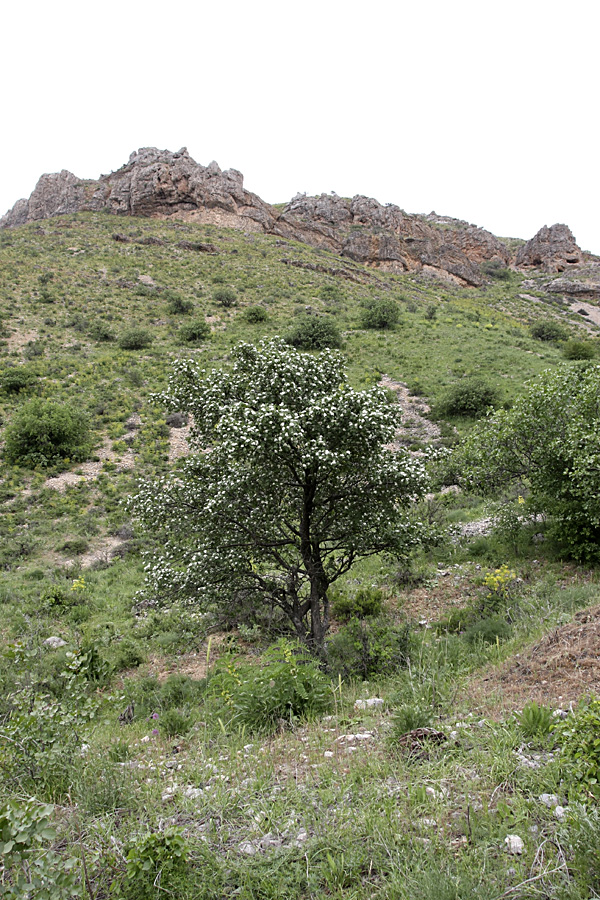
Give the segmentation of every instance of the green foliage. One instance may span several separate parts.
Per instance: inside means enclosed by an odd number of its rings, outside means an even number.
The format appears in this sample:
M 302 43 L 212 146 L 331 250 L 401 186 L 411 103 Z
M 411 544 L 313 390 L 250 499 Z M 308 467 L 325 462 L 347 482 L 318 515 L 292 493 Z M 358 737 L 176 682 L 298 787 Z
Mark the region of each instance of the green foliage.
M 600 549 L 600 365 L 581 364 L 544 372 L 515 403 L 510 411 L 499 410 L 476 426 L 456 453 L 455 461 L 464 485 L 484 495 L 490 495 L 514 485 L 518 487 L 525 481 L 529 484 L 530 502 L 534 508 L 554 518 L 554 531 L 565 549 L 577 559 L 591 559 L 598 556 Z
M 397 303 L 392 299 L 374 299 L 366 303 L 361 315 L 361 327 L 369 329 L 391 329 L 399 322 L 399 308 Z
M 382 616 L 362 620 L 353 619 L 332 636 L 327 645 L 327 661 L 331 671 L 345 678 L 358 678 L 364 680 L 377 675 L 393 675 L 408 664 L 411 646 L 410 625 L 397 626 L 391 623 L 388 618 Z
M 358 589 L 354 594 L 339 592 L 332 596 L 331 607 L 332 615 L 341 622 L 348 622 L 351 618 L 361 619 L 379 616 L 383 610 L 383 595 L 380 590 L 366 587 Z
M 597 896 L 600 885 L 600 811 L 597 806 L 587 807 L 580 803 L 571 805 L 566 826 L 562 830 L 560 837 L 564 845 L 570 847 L 569 867 L 573 874 L 576 882 L 583 892 L 580 896 L 591 897 Z
M 249 323 L 256 324 L 266 322 L 269 317 L 267 311 L 263 306 L 255 305 L 247 308 L 244 313 L 244 317 Z
M 10 463 L 33 467 L 46 467 L 69 460 L 78 461 L 85 459 L 91 448 L 88 420 L 84 413 L 73 405 L 39 398 L 35 398 L 26 402 L 20 409 L 6 428 L 4 454 L 6 460 Z
M 124 883 L 115 886 L 123 900 L 152 900 L 162 895 L 167 888 L 172 876 L 182 872 L 186 867 L 189 851 L 187 841 L 179 828 L 168 828 L 163 831 L 148 833 L 139 837 L 129 845 L 126 856 L 126 874 Z
M 171 738 L 180 735 L 186 734 L 191 728 L 193 724 L 193 718 L 189 711 L 173 708 L 169 708 L 160 715 L 158 721 L 160 732 L 167 738 Z
M 139 327 L 133 327 L 128 329 L 119 335 L 118 342 L 120 348 L 126 350 L 140 350 L 149 347 L 153 341 L 151 333 L 146 329 Z
M 161 598 L 202 598 L 204 607 L 224 613 L 266 605 L 283 611 L 299 636 L 320 653 L 328 627 L 328 588 L 360 558 L 387 550 L 401 560 L 420 542 L 424 527 L 407 515 L 415 498 L 425 490 L 426 476 L 422 463 L 405 452 L 386 449 L 397 424 L 398 409 L 389 404 L 385 390 L 378 387 L 359 393 L 347 385 L 340 355 L 331 351 L 315 356 L 295 352 L 278 339 L 255 347 L 244 343 L 233 350 L 233 370 L 205 376 L 190 359 L 177 362 L 168 392 L 158 398 L 169 407 L 195 416 L 195 450 L 176 474 L 144 486 L 132 506 L 142 526 L 157 543 L 148 568 L 148 585 Z
M 83 895 L 74 870 L 79 862 L 73 857 L 47 849 L 47 844 L 55 839 L 57 833 L 50 823 L 55 807 L 41 804 L 34 800 L 8 800 L 0 806 L 0 896 L 9 900 L 66 900 Z
M 177 294 L 169 296 L 168 309 L 171 314 L 178 315 L 187 315 L 192 313 L 194 309 L 194 304 L 192 300 L 187 300 L 179 295 Z
M 593 359 L 596 355 L 595 346 L 590 342 L 575 340 L 568 340 L 563 348 L 563 355 L 566 360 L 588 360 Z
M 36 375 L 24 366 L 13 366 L 4 368 L 0 374 L 0 390 L 6 394 L 16 394 L 23 393 L 30 389 L 36 380 Z
M 500 643 L 508 639 L 511 634 L 511 628 L 504 618 L 497 615 L 483 618 L 471 624 L 465 631 L 464 636 L 468 643 L 475 644 L 493 644 Z
M 600 799 L 600 697 L 592 695 L 581 699 L 576 709 L 565 718 L 557 720 L 552 727 L 558 745 L 561 749 L 564 774 L 574 789 L 586 795 L 593 796 L 596 800 Z
M 235 290 L 227 285 L 216 289 L 213 293 L 213 298 L 216 303 L 225 308 L 230 308 L 236 305 L 237 301 L 237 294 Z
M 538 340 L 546 342 L 555 342 L 565 340 L 568 335 L 567 331 L 561 324 L 553 319 L 537 321 L 530 329 L 530 333 L 532 337 Z
M 97 321 L 89 328 L 89 334 L 92 339 L 100 343 L 107 343 L 115 340 L 115 335 L 111 328 L 105 323 L 101 321 Z
M 394 712 L 392 723 L 392 727 L 389 737 L 390 743 L 393 745 L 404 735 L 418 728 L 429 727 L 432 722 L 433 716 L 430 704 L 414 700 L 413 702 L 401 704 Z
M 482 272 L 495 280 L 504 281 L 510 281 L 511 275 L 510 269 L 505 267 L 501 260 L 497 259 L 493 259 L 484 262 L 481 266 Z
M 437 411 L 442 415 L 464 417 L 479 417 L 490 407 L 498 404 L 500 397 L 499 390 L 479 377 L 470 377 L 457 382 L 446 394 L 439 403 Z
M 223 713 L 234 726 L 245 728 L 252 732 L 271 732 L 282 726 L 290 725 L 297 721 L 322 714 L 331 706 L 332 694 L 329 682 L 316 663 L 300 646 L 282 638 L 278 643 L 269 648 L 263 656 L 262 666 L 238 664 L 232 659 L 226 659 L 218 664 L 210 683 L 210 692 L 220 703 Z
M 544 740 L 550 733 L 553 722 L 552 711 L 550 707 L 540 704 L 535 701 L 529 701 L 525 705 L 520 713 L 516 713 L 515 716 L 520 730 L 527 740 Z
M 306 315 L 301 318 L 285 340 L 292 346 L 301 350 L 323 350 L 327 348 L 339 348 L 342 344 L 340 332 L 334 320 L 328 317 Z
M 182 326 L 179 330 L 178 335 L 180 341 L 184 343 L 200 343 L 207 339 L 211 333 L 210 325 L 204 320 L 196 320 Z

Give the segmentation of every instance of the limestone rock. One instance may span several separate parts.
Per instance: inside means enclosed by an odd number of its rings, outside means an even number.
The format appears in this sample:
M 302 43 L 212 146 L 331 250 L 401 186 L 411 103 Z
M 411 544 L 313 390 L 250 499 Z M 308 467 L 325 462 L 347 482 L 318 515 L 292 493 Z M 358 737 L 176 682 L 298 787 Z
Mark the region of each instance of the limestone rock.
M 570 229 L 565 224 L 555 224 L 550 227 L 545 226 L 540 229 L 534 237 L 519 249 L 516 259 L 517 268 L 530 267 L 542 267 L 546 272 L 558 273 L 582 263 L 584 258 L 581 250 L 578 246 Z
M 303 242 L 332 251 L 348 258 L 389 271 L 426 271 L 447 276 L 461 284 L 480 285 L 483 281 L 479 266 L 483 261 L 496 260 L 507 266 L 511 258 L 507 247 L 489 232 L 457 220 L 448 219 L 451 225 L 429 221 L 430 217 L 411 216 L 393 204 L 383 206 L 373 199 L 358 195 L 351 199 L 322 194 L 316 198 L 298 194 L 282 211 L 273 230 L 282 237 Z
M 54 650 L 59 649 L 66 646 L 66 642 L 58 636 L 51 636 L 44 640 L 43 644 L 50 649 Z
M 83 180 L 66 171 L 41 177 L 29 200 L 20 200 L 0 221 L 0 227 L 8 227 L 68 213 L 103 210 L 114 214 L 154 217 L 168 217 L 173 215 L 185 219 L 244 228 L 248 230 L 267 230 L 275 220 L 272 211 L 260 198 L 244 189 L 242 173 L 232 169 L 223 172 L 215 162 L 206 167 L 196 163 L 185 148 L 176 153 L 150 148 L 143 148 L 131 154 L 128 163 L 117 171 L 94 180 Z

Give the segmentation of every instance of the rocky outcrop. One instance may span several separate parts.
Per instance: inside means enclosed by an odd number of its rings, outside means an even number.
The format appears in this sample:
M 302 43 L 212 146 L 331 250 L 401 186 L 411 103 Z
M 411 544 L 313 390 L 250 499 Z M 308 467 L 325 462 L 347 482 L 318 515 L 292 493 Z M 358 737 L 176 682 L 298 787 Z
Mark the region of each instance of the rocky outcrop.
M 534 267 L 543 269 L 548 272 L 558 273 L 582 263 L 584 258 L 581 250 L 578 246 L 570 229 L 565 224 L 555 224 L 550 227 L 545 226 L 540 229 L 534 237 L 519 249 L 516 259 L 516 267 L 521 268 Z
M 461 283 L 480 285 L 483 279 L 479 267 L 482 261 L 497 260 L 507 266 L 511 256 L 506 246 L 487 231 L 457 220 L 449 220 L 451 225 L 428 221 L 427 217 L 411 216 L 393 204 L 383 206 L 374 200 L 363 196 L 347 199 L 332 195 L 313 197 L 298 194 L 282 211 L 274 226 L 274 232 L 286 238 L 298 240 L 329 250 L 358 262 L 376 266 L 388 271 L 428 271 L 446 276 Z
M 280 211 L 275 209 L 244 188 L 242 173 L 233 169 L 222 171 L 214 161 L 205 167 L 193 161 L 185 147 L 176 153 L 145 147 L 131 154 L 129 162 L 117 171 L 94 180 L 82 180 L 68 171 L 42 176 L 28 200 L 20 200 L 0 221 L 0 227 L 10 227 L 73 212 L 103 210 L 116 215 L 174 218 L 268 233 L 328 250 L 349 260 L 388 271 L 407 272 L 422 271 L 462 284 L 479 286 L 483 281 L 481 263 L 494 262 L 506 267 L 514 262 L 506 245 L 491 233 L 466 222 L 431 213 L 425 216 L 409 215 L 393 204 L 383 205 L 368 197 L 341 198 L 334 194 L 315 196 L 298 195 Z M 566 225 L 543 227 L 534 238 L 518 250 L 516 267 L 540 267 L 557 274 L 583 261 L 583 255 Z
M 0 221 L 0 227 L 8 227 L 67 213 L 104 210 L 117 215 L 164 217 L 174 216 L 185 219 L 244 228 L 248 230 L 269 230 L 274 222 L 272 210 L 258 196 L 244 190 L 242 173 L 232 169 L 223 172 L 215 162 L 206 167 L 196 163 L 185 148 L 176 153 L 144 147 L 131 155 L 128 163 L 117 171 L 100 177 L 97 181 L 80 179 L 67 171 L 41 177 L 29 200 L 20 200 Z

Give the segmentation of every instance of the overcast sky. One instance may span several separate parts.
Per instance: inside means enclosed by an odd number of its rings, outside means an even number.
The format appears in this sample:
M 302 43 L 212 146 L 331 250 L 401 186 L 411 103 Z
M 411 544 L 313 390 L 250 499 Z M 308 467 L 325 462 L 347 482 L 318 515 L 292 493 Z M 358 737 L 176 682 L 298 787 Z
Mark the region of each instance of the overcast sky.
M 247 187 L 268 202 L 284 202 L 298 192 L 364 194 L 413 212 L 436 212 L 468 220 L 501 236 L 529 238 L 544 224 L 568 223 L 581 247 L 600 255 L 600 181 L 598 174 L 600 5 L 594 0 L 505 0 L 501 4 L 477 0 L 361 0 L 303 0 L 297 4 L 278 0 L 181 0 L 177 3 L 54 0 L 21 4 L 11 3 L 3 10 L 0 49 L 3 68 L 0 214 L 32 191 L 40 174 L 64 169 L 91 179 L 124 165 L 132 150 L 148 145 L 175 151 L 185 145 L 198 163 L 241 169 Z

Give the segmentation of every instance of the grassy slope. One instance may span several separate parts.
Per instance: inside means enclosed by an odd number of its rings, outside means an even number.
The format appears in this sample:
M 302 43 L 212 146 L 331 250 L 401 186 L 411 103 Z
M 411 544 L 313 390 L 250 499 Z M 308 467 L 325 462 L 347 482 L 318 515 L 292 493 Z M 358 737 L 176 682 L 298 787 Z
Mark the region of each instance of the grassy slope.
M 32 657 L 16 665 L 5 653 L 1 667 L 7 692 L 30 677 L 55 686 L 67 661 L 64 650 L 53 654 L 41 646 L 47 636 L 60 633 L 72 649 L 92 643 L 99 655 L 120 668 L 143 660 L 142 673 L 183 670 L 203 675 L 206 649 L 204 623 L 188 611 L 133 615 L 132 598 L 142 582 L 141 563 L 122 502 L 138 479 L 166 468 L 169 430 L 148 397 L 165 383 L 171 360 L 183 353 L 197 355 L 209 366 L 225 365 L 232 344 L 286 333 L 305 308 L 333 316 L 344 333 L 350 378 L 355 386 L 370 385 L 384 373 L 435 401 L 464 374 L 485 374 L 509 402 L 531 376 L 560 359 L 559 349 L 530 339 L 527 325 L 541 316 L 564 314 L 557 303 L 524 301 L 519 274 L 476 291 L 416 277 L 370 272 L 349 262 L 342 264 L 351 279 L 286 264 L 283 259 L 339 270 L 341 262 L 330 254 L 271 238 L 210 227 L 88 214 L 57 219 L 0 234 L 0 299 L 3 328 L 1 365 L 25 363 L 39 378 L 34 393 L 74 401 L 88 412 L 100 445 L 107 439 L 115 454 L 99 465 L 99 477 L 59 492 L 45 485 L 47 474 L 2 466 L 0 625 L 7 647 L 19 640 Z M 89 735 L 87 756 L 70 759 L 68 790 L 54 778 L 13 772 L 4 785 L 7 792 L 53 798 L 63 805 L 63 834 L 72 842 L 75 803 L 85 823 L 85 843 L 91 858 L 99 854 L 95 873 L 97 896 L 106 896 L 107 873 L 123 873 L 126 843 L 160 821 L 183 827 L 194 861 L 188 874 L 170 884 L 175 896 L 310 897 L 498 897 L 519 881 L 556 868 L 543 883 L 553 896 L 569 880 L 556 846 L 565 842 L 556 820 L 534 801 L 538 793 L 561 791 L 554 762 L 533 770 L 516 766 L 514 754 L 524 737 L 509 719 L 471 728 L 478 715 L 456 690 L 474 668 L 516 651 L 540 629 L 535 598 L 544 597 L 547 629 L 597 597 L 594 572 L 567 597 L 553 583 L 572 576 L 550 560 L 537 570 L 527 559 L 535 550 L 515 562 L 525 580 L 522 623 L 504 648 L 469 650 L 463 642 L 423 639 L 412 670 L 375 685 L 347 685 L 336 696 L 331 719 L 268 740 L 223 732 L 207 708 L 193 701 L 192 729 L 184 738 L 153 732 L 146 716 L 121 729 L 116 721 L 128 698 L 145 690 L 133 667 L 124 681 L 117 676 Z M 390 712 L 407 705 L 426 710 L 449 732 L 460 718 L 470 723 L 462 738 L 419 759 L 408 759 L 389 743 Z M 432 574 L 436 564 L 460 566 L 454 603 L 481 590 L 477 564 L 498 565 L 510 556 L 508 548 L 480 541 L 479 547 L 445 548 L 419 562 L 430 601 L 441 595 Z M 359 328 L 360 303 L 376 296 L 395 297 L 402 305 L 401 322 L 393 332 L 367 332 Z M 211 318 L 212 338 L 196 349 L 180 345 L 177 329 L 191 317 L 169 312 L 174 294 L 195 304 L 194 316 Z M 352 574 L 355 580 L 383 585 L 394 609 L 415 600 L 410 587 L 398 587 L 385 563 L 371 561 Z M 146 327 L 154 337 L 149 349 L 127 352 L 91 336 L 100 322 L 117 337 L 129 326 Z M 120 536 L 123 560 L 85 570 L 85 586 L 71 591 L 83 552 L 105 547 L 110 536 Z M 136 412 L 142 421 L 134 440 L 135 469 L 119 471 L 128 449 L 126 421 Z M 521 833 L 527 845 L 524 857 L 507 859 L 502 848 L 506 833 Z M 354 698 L 378 693 L 387 700 L 383 711 L 355 713 Z M 213 291 L 225 284 L 237 290 L 237 306 L 226 311 L 213 300 Z M 360 730 L 374 732 L 351 754 L 337 738 Z M 180 241 L 212 241 L 219 250 L 214 256 L 177 247 Z M 262 324 L 249 325 L 243 311 L 254 304 L 264 305 L 270 318 Z M 7 423 L 25 397 L 2 397 L 1 419 Z M 243 844 L 273 834 L 273 848 L 245 853 Z M 176 783 L 183 789 L 164 799 L 166 785 Z M 132 237 L 129 244 L 112 240 L 116 231 Z M 189 786 L 203 789 L 193 800 L 184 793 Z M 144 286 L 139 276 L 151 276 L 157 287 Z M 152 236 L 163 245 L 134 243 Z M 154 698 L 162 712 L 168 701 Z

